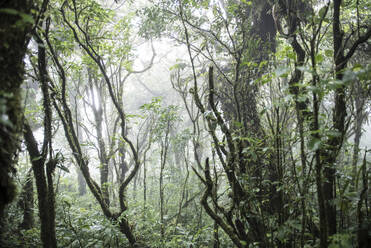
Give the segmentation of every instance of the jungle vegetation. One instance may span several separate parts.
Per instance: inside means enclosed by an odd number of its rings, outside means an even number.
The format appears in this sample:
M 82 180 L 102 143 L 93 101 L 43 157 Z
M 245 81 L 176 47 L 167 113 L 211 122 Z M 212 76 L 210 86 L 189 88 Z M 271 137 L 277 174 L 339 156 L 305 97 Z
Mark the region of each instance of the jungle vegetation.
M 371 2 L 366 0 L 195 0 L 106 1 L 91 0 L 0 0 L 0 247 L 140 247 L 144 248 L 205 247 L 276 247 L 289 248 L 322 247 L 371 247 L 371 149 L 369 117 L 371 98 Z

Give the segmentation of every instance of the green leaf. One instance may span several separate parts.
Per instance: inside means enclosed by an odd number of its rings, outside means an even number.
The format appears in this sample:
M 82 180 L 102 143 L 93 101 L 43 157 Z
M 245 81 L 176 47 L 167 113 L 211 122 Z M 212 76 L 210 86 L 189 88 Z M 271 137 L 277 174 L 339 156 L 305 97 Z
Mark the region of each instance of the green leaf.
M 311 151 L 315 151 L 319 149 L 321 145 L 321 143 L 322 143 L 320 139 L 313 137 L 312 137 L 309 142 L 308 145 L 309 150 Z
M 327 133 L 327 136 L 332 137 L 340 137 L 341 135 L 341 133 L 337 131 L 333 130 L 329 130 Z
M 240 1 L 249 6 L 253 5 L 252 4 L 252 2 L 250 1 L 244 0 L 242 0 Z
M 293 228 L 300 231 L 302 228 L 301 224 L 297 221 L 293 220 L 294 221 L 290 221 L 288 224 Z
M 23 22 L 27 23 L 34 24 L 34 20 L 32 16 L 32 15 L 27 14 L 23 13 L 20 13 L 21 19 L 22 17 Z
M 315 58 L 317 62 L 318 63 L 324 62 L 323 61 L 324 59 L 322 55 L 321 54 L 317 54 L 315 57 Z
M 327 57 L 331 57 L 332 59 L 333 55 L 333 51 L 328 49 L 329 50 L 325 50 L 325 56 Z
M 3 13 L 13 15 L 18 15 L 19 13 L 20 12 L 14 9 L 6 8 L 2 8 L 1 10 L 0 8 L 0 13 Z
M 328 85 L 328 88 L 334 90 L 339 88 L 343 86 L 344 84 L 345 83 L 341 80 L 332 80 L 334 81 L 330 81 Z
M 32 161 L 37 161 L 43 158 L 41 157 L 43 156 L 39 156 L 34 158 L 33 157 Z
M 354 72 L 357 72 L 363 69 L 363 66 L 360 64 L 358 63 L 354 65 L 352 69 Z
M 179 69 L 184 70 L 182 69 L 186 68 L 187 64 L 185 63 L 178 63 L 176 64 L 175 64 L 168 69 L 171 71 L 177 69 Z
M 296 56 L 294 52 L 291 51 L 287 53 L 287 57 L 293 60 L 297 59 L 296 58 Z
M 326 10 L 327 6 L 322 7 L 319 11 L 319 16 L 322 18 L 324 18 L 326 13 Z
M 320 93 L 321 91 L 322 90 L 318 87 L 314 86 L 308 86 L 307 88 L 308 90 L 313 92 L 316 93 Z
M 297 97 L 297 101 L 300 102 L 306 102 L 307 100 L 307 96 L 305 95 L 300 95 Z
M 4 9 L 0 9 L 0 13 L 3 13 L 11 15 L 19 15 L 21 18 L 21 20 L 18 20 L 16 23 L 16 25 L 20 25 L 24 23 L 27 23 L 34 24 L 34 20 L 32 16 L 32 15 L 21 12 L 15 9 L 7 8 L 2 8 Z
M 236 127 L 238 128 L 242 128 L 243 126 L 243 124 L 241 122 L 235 121 L 233 122 Z

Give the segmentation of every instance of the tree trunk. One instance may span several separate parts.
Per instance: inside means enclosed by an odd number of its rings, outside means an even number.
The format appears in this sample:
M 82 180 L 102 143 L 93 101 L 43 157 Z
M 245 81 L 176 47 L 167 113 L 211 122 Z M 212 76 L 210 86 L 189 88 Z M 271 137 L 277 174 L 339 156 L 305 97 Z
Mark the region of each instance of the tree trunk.
M 99 149 L 99 156 L 100 164 L 99 168 L 100 174 L 100 180 L 101 188 L 103 195 L 103 197 L 108 207 L 110 204 L 108 185 L 108 177 L 109 173 L 108 164 L 109 160 L 107 154 L 106 147 L 103 135 L 103 115 L 102 96 L 102 92 L 101 88 L 98 84 L 98 79 L 93 76 L 88 68 L 88 78 L 90 90 L 90 94 L 92 103 L 91 106 L 94 114 L 95 124 L 95 129 L 97 137 L 97 141 Z
M 81 171 L 78 167 L 77 165 L 76 169 L 78 178 L 77 177 L 78 181 L 78 186 L 79 196 L 82 196 L 86 194 L 86 182 L 84 177 Z
M 36 182 L 38 197 L 39 213 L 41 225 L 41 238 L 44 248 L 52 248 L 57 247 L 56 243 L 55 230 L 55 221 L 50 218 L 54 218 L 54 205 L 50 205 L 54 203 L 54 199 L 48 199 L 55 196 L 49 191 L 54 189 L 48 189 L 50 185 L 45 174 L 45 158 L 40 153 L 38 149 L 37 143 L 35 139 L 31 129 L 29 125 L 25 124 L 25 129 L 24 136 L 26 143 L 27 149 L 29 153 Z
M 358 247 L 361 248 L 365 248 L 370 247 L 371 241 L 371 236 L 369 233 L 371 226 L 368 209 L 369 205 L 368 201 L 369 191 L 368 181 L 369 175 L 370 174 L 367 170 L 367 165 L 366 156 L 367 152 L 365 152 L 362 167 L 362 184 L 363 186 L 360 195 L 360 199 L 358 200 L 357 209 L 358 224 L 357 237 Z M 364 210 L 362 209 L 362 205 L 364 205 Z
M 21 15 L 4 11 L 7 9 L 16 11 L 22 14 L 30 15 L 33 1 L 26 1 L 15 0 L 11 1 L 2 1 L 1 5 L 0 22 L 0 107 L 0 165 L 0 236 L 1 234 L 2 222 L 5 205 L 9 203 L 14 199 L 15 193 L 15 185 L 10 173 L 15 173 L 14 164 L 19 145 L 22 126 L 22 113 L 21 94 L 20 86 L 23 80 L 24 68 L 23 60 L 29 39 L 27 35 L 31 29 L 31 24 L 22 21 Z M 17 21 L 21 25 L 14 25 Z
M 170 120 L 167 120 L 165 135 L 161 141 L 161 155 L 160 176 L 159 183 L 160 211 L 161 231 L 161 236 L 162 242 L 164 242 L 165 236 L 165 228 L 164 217 L 165 213 L 164 198 L 164 193 L 165 187 L 163 183 L 163 176 L 165 167 L 167 160 L 167 155 L 169 147 L 169 142 L 170 124 Z
M 360 140 L 362 136 L 362 126 L 364 119 L 366 116 L 365 112 L 364 114 L 364 109 L 365 97 L 362 93 L 362 87 L 360 82 L 357 82 L 354 87 L 355 93 L 354 101 L 355 105 L 355 114 L 354 135 L 354 142 L 352 158 L 352 173 L 353 178 L 352 182 L 354 189 L 357 189 L 356 181 L 357 175 L 357 168 L 359 153 Z
M 328 237 L 330 237 L 336 233 L 337 227 L 337 217 L 335 204 L 333 203 L 336 197 L 335 183 L 336 169 L 335 165 L 339 149 L 341 149 L 345 130 L 346 104 L 345 99 L 345 86 L 343 85 L 335 89 L 335 95 L 334 99 L 335 105 L 333 111 L 333 120 L 332 120 L 334 129 L 338 132 L 338 136 L 329 138 L 328 145 L 327 144 L 328 149 L 324 151 L 323 158 L 323 173 L 324 177 L 323 188 L 323 194 L 325 202 L 326 216 Z M 334 0 L 333 23 L 333 44 L 334 50 L 335 72 L 335 78 L 341 82 L 343 78 L 343 74 L 342 70 L 346 67 L 344 56 L 344 50 L 342 45 L 343 35 L 340 26 L 340 18 L 341 0 Z
M 47 69 L 47 63 L 45 47 L 43 41 L 35 31 L 33 36 L 38 44 L 38 79 L 40 83 L 43 96 L 43 109 L 44 115 L 43 119 L 44 125 L 44 137 L 41 149 L 39 151 L 38 144 L 30 127 L 26 122 L 24 125 L 24 136 L 27 149 L 29 153 L 35 178 L 38 196 L 39 211 L 41 226 L 41 238 L 44 248 L 52 248 L 57 247 L 55 228 L 55 200 L 53 182 L 53 174 L 58 161 L 52 158 L 52 125 L 51 127 L 52 117 L 49 92 L 49 79 Z M 49 154 L 49 160 L 46 162 L 48 156 Z
M 75 89 L 70 91 L 72 91 L 70 96 L 71 108 L 73 109 L 74 113 L 76 128 L 77 137 L 80 142 L 83 142 L 83 139 L 81 130 L 80 126 L 80 122 L 82 119 L 80 112 L 78 98 L 79 100 L 79 89 L 81 82 L 82 81 L 79 81 Z M 79 196 L 82 196 L 86 194 L 86 182 L 80 169 L 78 165 L 76 165 L 77 179 Z
M 31 169 L 27 175 L 26 180 L 21 196 L 20 203 L 21 207 L 23 210 L 23 220 L 21 224 L 20 223 L 20 228 L 24 229 L 25 230 L 31 229 L 34 225 L 33 204 L 34 206 L 34 195 L 32 171 L 31 172 Z

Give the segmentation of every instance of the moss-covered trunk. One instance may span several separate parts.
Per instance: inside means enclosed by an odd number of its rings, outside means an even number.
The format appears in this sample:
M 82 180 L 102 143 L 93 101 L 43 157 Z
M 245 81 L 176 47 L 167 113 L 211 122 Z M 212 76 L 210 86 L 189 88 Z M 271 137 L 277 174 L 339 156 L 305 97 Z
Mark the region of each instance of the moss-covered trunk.
M 55 223 L 54 216 L 55 218 L 54 201 L 54 195 L 50 192 L 54 190 L 50 187 L 52 186 L 50 182 L 51 176 L 50 164 L 54 162 L 51 160 L 46 164 L 45 158 L 39 151 L 37 143 L 35 139 L 32 131 L 29 125 L 25 125 L 25 129 L 24 136 L 29 154 L 31 159 L 37 190 L 40 220 L 41 224 L 40 228 L 41 230 L 41 239 L 43 243 L 43 247 L 48 248 L 56 247 Z M 48 172 L 46 177 L 45 173 L 45 167 L 49 167 L 47 168 Z
M 23 74 L 24 66 L 23 61 L 28 41 L 27 35 L 31 28 L 30 23 L 25 22 L 25 18 L 21 18 L 21 13 L 23 17 L 31 13 L 31 5 L 32 1 L 26 1 L 15 0 L 11 1 L 2 1 L 0 7 L 0 94 L 0 227 L 5 205 L 13 200 L 15 192 L 11 173 L 15 171 L 14 166 L 16 155 L 19 145 L 19 135 L 22 125 L 22 110 L 21 103 L 20 86 L 23 80 Z
M 34 226 L 34 214 L 33 210 L 34 202 L 34 195 L 33 180 L 32 171 L 30 170 L 27 175 L 25 184 L 24 184 L 19 203 L 18 203 L 23 210 L 23 220 L 21 224 L 20 223 L 20 228 L 27 230 L 33 228 Z

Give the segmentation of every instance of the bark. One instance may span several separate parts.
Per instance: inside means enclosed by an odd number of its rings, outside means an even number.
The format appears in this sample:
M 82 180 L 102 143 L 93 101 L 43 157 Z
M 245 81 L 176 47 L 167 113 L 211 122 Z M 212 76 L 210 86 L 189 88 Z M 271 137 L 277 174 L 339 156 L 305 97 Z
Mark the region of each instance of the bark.
M 160 172 L 159 185 L 160 211 L 161 231 L 161 236 L 162 242 L 164 242 L 165 236 L 165 222 L 164 217 L 165 213 L 164 198 L 164 193 L 165 187 L 163 184 L 163 175 L 165 167 L 167 160 L 167 155 L 169 147 L 169 141 L 170 125 L 170 120 L 167 120 L 165 133 L 165 137 L 161 138 L 161 149 Z
M 52 118 L 51 105 L 48 86 L 49 79 L 47 69 L 46 51 L 43 42 L 35 31 L 34 36 L 38 44 L 38 78 L 40 83 L 43 96 L 44 126 L 44 139 L 41 149 L 39 150 L 38 145 L 30 126 L 26 122 L 24 125 L 24 137 L 26 142 L 26 146 L 29 153 L 36 183 L 39 206 L 39 211 L 41 226 L 41 239 L 44 247 L 57 247 L 55 228 L 55 200 L 53 184 L 53 174 L 57 164 L 56 160 L 52 158 L 52 135 L 51 124 Z M 46 162 L 48 156 L 49 154 L 49 160 Z
M 347 115 L 346 100 L 346 93 L 347 87 L 343 84 L 335 90 L 332 124 L 333 122 L 333 129 L 338 132 L 339 135 L 329 138 L 326 145 L 327 149 L 322 151 L 324 172 L 323 170 L 324 177 L 323 190 L 325 201 L 326 214 L 328 234 L 329 237 L 337 233 L 337 212 L 336 207 L 333 203 L 336 197 L 335 181 L 336 179 L 336 163 L 339 152 L 344 142 L 345 133 L 346 133 L 345 119 Z M 358 38 L 354 41 L 349 50 L 345 54 L 344 39 L 344 32 L 341 27 L 341 8 L 342 0 L 334 0 L 333 5 L 333 43 L 335 67 L 334 73 L 335 75 L 335 79 L 341 81 L 343 80 L 343 70 L 347 68 L 347 64 L 357 50 L 358 46 L 368 40 L 371 36 L 371 29 L 369 26 L 363 35 L 360 35 L 360 30 L 358 30 Z
M 30 170 L 28 174 L 27 173 L 26 181 L 23 188 L 20 201 L 21 208 L 23 209 L 23 220 L 21 224 L 20 223 L 20 228 L 26 230 L 30 229 L 34 227 L 34 216 L 33 212 L 34 202 L 34 195 L 32 171 Z
M 219 226 L 217 222 L 218 221 L 214 221 L 213 230 L 213 248 L 218 248 L 220 247 L 219 232 Z
M 363 186 L 360 194 L 360 198 L 357 205 L 358 225 L 357 237 L 358 247 L 361 248 L 365 248 L 370 246 L 371 242 L 371 236 L 369 233 L 369 231 L 371 227 L 369 210 L 368 195 L 369 191 L 368 180 L 368 175 L 370 174 L 369 169 L 367 172 L 367 165 L 366 156 L 367 152 L 365 152 L 362 167 L 362 182 Z M 363 205 L 365 210 L 362 210 Z
M 270 54 L 276 51 L 276 38 L 275 40 L 277 30 L 276 29 L 275 22 L 271 11 L 272 7 L 270 1 L 264 0 L 262 1 L 254 1 L 254 6 L 251 7 L 259 11 L 254 12 L 255 17 L 254 15 L 253 19 L 257 21 L 253 26 L 251 32 L 254 38 L 257 38 L 261 43 L 261 49 L 258 54 L 255 54 L 255 59 L 260 62 L 269 59 Z
M 145 152 L 143 159 L 143 208 L 144 212 L 146 211 L 147 195 L 147 175 L 146 158 L 146 154 Z M 143 216 L 145 216 L 144 214 Z
M 325 152 L 323 164 L 324 169 L 323 174 L 324 172 L 323 194 L 324 192 L 328 236 L 331 236 L 335 234 L 337 228 L 336 207 L 333 203 L 335 196 L 335 177 L 336 171 L 335 164 L 338 152 L 342 145 L 345 128 L 346 105 L 345 100 L 345 86 L 342 86 L 335 90 L 335 104 L 333 112 L 333 125 L 335 130 L 339 132 L 340 136 L 331 138 L 328 143 L 331 148 Z M 337 80 L 342 80 L 343 76 L 342 71 L 346 65 L 343 64 L 344 58 L 344 51 L 341 44 L 343 39 L 342 31 L 340 29 L 340 10 L 341 0 L 335 0 L 334 3 L 333 26 L 333 39 L 335 67 L 335 76 Z
M 362 127 L 366 114 L 364 110 L 364 105 L 367 98 L 366 97 L 363 92 L 361 82 L 357 82 L 354 88 L 355 92 L 354 103 L 355 107 L 355 111 L 354 116 L 355 114 L 354 135 L 354 140 L 352 164 L 352 174 L 353 178 L 352 183 L 354 188 L 357 189 L 357 187 L 356 183 L 358 162 L 360 147 L 360 142 L 362 135 Z
M 29 152 L 35 179 L 37 191 L 39 208 L 39 213 L 41 225 L 41 238 L 44 248 L 52 248 L 57 247 L 56 243 L 55 230 L 54 216 L 54 210 L 53 199 L 48 199 L 53 196 L 49 190 L 53 190 L 48 188 L 47 178 L 45 175 L 45 159 L 39 151 L 38 146 L 31 129 L 29 125 L 25 124 L 25 129 L 24 136 L 28 152 Z
M 86 194 L 86 182 L 82 173 L 80 169 L 77 166 L 76 171 L 77 169 L 77 174 L 78 186 L 79 196 L 82 196 Z
M 22 127 L 22 114 L 21 91 L 20 86 L 23 80 L 24 68 L 23 60 L 29 39 L 28 35 L 32 28 L 30 23 L 23 22 L 21 16 L 18 14 L 4 12 L 6 9 L 13 10 L 19 13 L 31 15 L 31 8 L 34 1 L 25 1 L 16 0 L 12 1 L 2 1 L 0 7 L 2 12 L 0 14 L 0 102 L 0 162 L 0 236 L 1 234 L 3 216 L 5 205 L 11 202 L 15 196 L 15 185 L 11 174 L 16 172 L 14 168 L 16 156 L 20 143 L 20 139 Z
M 186 201 L 186 188 L 188 181 L 189 175 L 189 171 L 188 164 L 186 160 L 188 159 L 186 158 L 185 157 L 186 165 L 186 170 L 187 170 L 185 179 L 183 184 L 182 191 L 182 196 L 179 202 L 178 211 L 176 215 L 176 219 L 175 224 L 176 226 L 179 222 L 183 208 L 183 203 L 185 199 Z

